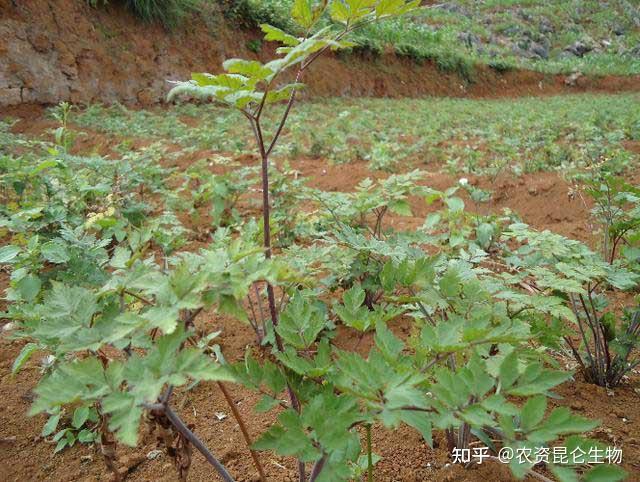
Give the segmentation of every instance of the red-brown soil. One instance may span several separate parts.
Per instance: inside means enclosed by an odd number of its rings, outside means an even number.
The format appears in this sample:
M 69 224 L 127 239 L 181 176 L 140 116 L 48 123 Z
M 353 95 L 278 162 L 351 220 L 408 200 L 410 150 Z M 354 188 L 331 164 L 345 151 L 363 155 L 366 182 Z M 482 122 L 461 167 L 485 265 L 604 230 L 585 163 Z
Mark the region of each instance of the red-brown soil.
M 0 480 L 101 481 L 112 480 L 96 447 L 78 445 L 53 456 L 53 445 L 39 435 L 45 419 L 42 415 L 29 418 L 25 415 L 33 398 L 32 390 L 40 376 L 39 357 L 34 357 L 15 378 L 10 373 L 13 360 L 23 345 L 24 341 L 12 341 L 3 336 L 0 341 Z M 538 228 L 547 229 L 595 244 L 589 222 L 589 207 L 578 198 L 569 196 L 571 186 L 554 172 L 519 176 L 500 175 L 497 179 L 471 178 L 470 182 L 495 191 L 493 203 L 480 209 L 497 212 L 507 207 L 518 213 L 524 221 Z M 406 427 L 393 432 L 375 426 L 373 433 L 373 450 L 383 458 L 376 467 L 375 480 L 381 482 L 445 481 L 502 482 L 514 480 L 506 467 L 491 462 L 471 469 L 451 465 L 442 434 L 436 434 L 434 448 L 429 448 L 415 431 Z M 553 401 L 553 405 L 569 406 L 578 413 L 601 420 L 603 424 L 592 435 L 612 445 L 622 446 L 624 454 L 624 467 L 631 474 L 630 481 L 640 481 L 640 406 L 638 402 L 640 379 L 636 375 L 613 392 L 578 381 L 565 382 L 557 391 L 563 398 Z M 178 391 L 174 398 L 174 405 L 208 446 L 222 461 L 238 481 L 259 481 L 239 429 L 219 389 L 212 383 L 204 383 L 189 392 Z M 370 171 L 364 161 L 337 166 L 318 159 L 292 159 L 291 166 L 309 178 L 309 184 L 327 190 L 351 190 L 360 179 L 384 175 Z M 119 465 L 131 481 L 173 481 L 177 479 L 171 460 L 166 455 L 150 460 L 146 455 L 157 447 L 153 434 L 143 434 L 141 446 L 135 450 L 119 448 Z M 219 342 L 227 359 L 238 360 L 243 356 L 247 346 L 255 346 L 253 331 L 247 325 L 211 312 L 203 312 L 196 320 L 198 327 L 211 331 L 222 329 Z M 230 393 L 254 438 L 273 422 L 273 417 L 252 411 L 259 397 L 241 387 L 229 386 Z M 23 118 L 13 129 L 32 136 L 43 135 L 51 127 L 38 108 L 23 107 L 12 110 L 12 116 Z M 294 460 L 261 452 L 260 456 L 270 481 L 297 481 Z M 92 133 L 75 146 L 76 151 L 107 154 L 118 139 L 102 134 Z M 361 338 L 341 328 L 336 341 L 342 349 L 355 349 L 365 354 L 372 343 L 371 334 Z M 195 452 L 189 480 L 195 481 L 217 480 L 210 466 Z M 415 217 L 389 220 L 398 227 L 412 227 L 422 223 L 429 208 L 417 199 L 411 201 Z M 436 188 L 447 188 L 458 180 L 453 176 L 431 171 L 424 183 Z M 409 323 L 401 320 L 391 327 L 400 337 L 409 333 Z M 194 161 L 194 154 L 176 161 L 181 168 Z M 0 271 L 0 291 L 8 285 L 8 274 Z M 255 162 L 250 156 L 238 160 L 247 164 Z M 632 181 L 640 181 L 640 172 L 632 173 Z M 208 153 L 199 151 L 195 156 L 206 157 Z M 220 421 L 215 414 L 228 415 Z M 567 364 L 571 361 L 560 359 L 560 363 Z
M 265 44 L 258 55 L 247 49 L 248 42 L 262 37 L 258 32 L 229 27 L 219 14 L 206 14 L 186 22 L 178 29 L 168 33 L 161 25 L 142 23 L 126 11 L 120 2 L 110 2 L 107 6 L 92 8 L 83 0 L 0 0 L 0 106 L 28 103 L 51 104 L 66 100 L 76 103 L 100 102 L 111 103 L 117 101 L 129 104 L 151 104 L 163 101 L 169 88 L 168 80 L 184 80 L 193 72 L 218 72 L 224 59 L 234 57 L 269 59 L 274 55 L 275 45 Z M 328 56 L 320 59 L 309 71 L 303 81 L 309 85 L 305 95 L 322 96 L 415 96 L 496 97 L 552 94 L 588 91 L 615 92 L 640 89 L 640 76 L 618 77 L 613 76 L 593 77 L 583 76 L 572 86 L 566 85 L 564 75 L 549 75 L 528 71 L 498 72 L 485 66 L 478 66 L 471 83 L 454 74 L 441 72 L 432 62 L 417 63 L 412 60 L 386 53 L 373 58 L 356 55 Z

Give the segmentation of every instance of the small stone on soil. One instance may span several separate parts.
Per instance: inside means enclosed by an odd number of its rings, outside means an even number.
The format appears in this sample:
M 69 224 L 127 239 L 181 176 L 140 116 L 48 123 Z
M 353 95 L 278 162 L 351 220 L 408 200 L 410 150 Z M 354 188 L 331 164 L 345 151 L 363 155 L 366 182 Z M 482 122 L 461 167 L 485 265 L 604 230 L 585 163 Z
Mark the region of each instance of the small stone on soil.
M 147 459 L 152 460 L 156 459 L 162 456 L 163 452 L 164 451 L 156 449 L 151 451 L 146 455 Z

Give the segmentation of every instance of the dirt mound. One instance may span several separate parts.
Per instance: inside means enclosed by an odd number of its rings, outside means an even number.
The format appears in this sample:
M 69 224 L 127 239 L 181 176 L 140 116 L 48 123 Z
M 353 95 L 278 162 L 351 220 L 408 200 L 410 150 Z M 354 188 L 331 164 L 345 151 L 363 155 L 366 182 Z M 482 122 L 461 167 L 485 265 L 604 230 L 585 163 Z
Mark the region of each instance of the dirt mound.
M 217 13 L 203 14 L 172 32 L 167 32 L 162 26 L 142 23 L 116 3 L 95 10 L 79 0 L 0 0 L 0 106 L 28 103 L 49 104 L 67 100 L 77 103 L 102 102 L 109 103 L 117 101 L 129 104 L 149 104 L 161 102 L 169 87 L 167 80 L 186 79 L 191 71 L 216 71 L 224 59 L 235 56 L 266 58 L 273 54 L 273 45 L 265 45 L 259 55 L 246 48 L 259 36 L 256 32 L 231 30 Z M 499 72 L 479 65 L 472 84 L 453 73 L 443 73 L 430 62 L 419 64 L 409 59 L 386 54 L 375 58 L 352 55 L 328 57 L 320 60 L 304 79 L 308 86 L 307 95 L 384 96 L 420 96 L 427 95 L 485 97 L 554 94 L 562 92 L 591 90 L 600 91 L 640 90 L 640 76 L 624 77 L 581 78 L 572 85 L 566 85 L 564 76 L 552 76 L 526 71 Z

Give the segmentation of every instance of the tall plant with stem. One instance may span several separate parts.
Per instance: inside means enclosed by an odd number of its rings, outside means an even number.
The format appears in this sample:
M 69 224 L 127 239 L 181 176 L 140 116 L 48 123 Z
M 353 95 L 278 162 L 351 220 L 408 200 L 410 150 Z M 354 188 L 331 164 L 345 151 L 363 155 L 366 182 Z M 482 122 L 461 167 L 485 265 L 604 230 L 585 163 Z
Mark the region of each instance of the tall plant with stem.
M 267 260 L 272 257 L 271 214 L 269 173 L 270 159 L 289 117 L 305 73 L 314 62 L 328 50 L 335 50 L 352 46 L 345 38 L 356 29 L 379 20 L 407 13 L 420 7 L 420 0 L 337 0 L 316 2 L 312 0 L 294 0 L 291 12 L 292 18 L 303 33 L 299 38 L 268 24 L 261 25 L 266 41 L 277 41 L 284 45 L 276 50 L 282 56 L 266 63 L 241 59 L 229 59 L 222 64 L 226 72 L 218 75 L 203 74 L 193 74 L 191 81 L 178 83 L 170 92 L 169 99 L 185 93 L 200 98 L 207 98 L 239 110 L 248 121 L 253 133 L 261 161 L 263 244 Z M 279 352 L 283 352 L 285 347 L 277 329 L 279 315 L 273 285 L 267 282 L 266 289 L 269 314 L 274 333 L 275 344 Z M 268 137 L 263 126 L 263 116 L 268 106 L 285 101 L 286 105 L 272 135 Z M 300 402 L 293 388 L 287 382 L 287 390 L 292 407 L 299 413 L 301 409 Z M 317 30 L 318 22 L 328 14 L 334 24 Z M 294 81 L 278 85 L 283 75 L 295 69 Z M 304 461 L 299 461 L 298 466 L 300 482 L 307 480 Z M 322 465 L 316 465 L 311 475 L 312 482 L 322 470 Z

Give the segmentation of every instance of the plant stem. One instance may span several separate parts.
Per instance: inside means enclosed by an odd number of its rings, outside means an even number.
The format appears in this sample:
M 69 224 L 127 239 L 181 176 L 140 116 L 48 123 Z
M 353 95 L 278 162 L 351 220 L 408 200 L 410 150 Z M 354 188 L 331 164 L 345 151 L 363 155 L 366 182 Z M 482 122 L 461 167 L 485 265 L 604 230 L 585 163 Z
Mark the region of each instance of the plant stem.
M 252 117 L 249 117 L 260 153 L 261 159 L 262 188 L 263 192 L 262 200 L 263 204 L 263 245 L 265 249 L 265 258 L 271 259 L 270 207 L 269 192 L 269 178 L 268 173 L 269 161 L 259 120 Z M 271 283 L 267 283 L 267 295 L 269 308 L 276 344 L 279 351 L 284 351 L 282 340 L 277 331 L 278 319 L 278 315 L 273 287 Z M 299 413 L 301 409 L 300 403 L 290 384 L 287 381 L 287 391 L 293 408 Z M 306 471 L 304 462 L 298 461 L 299 482 L 306 482 Z M 284 126 L 285 117 L 280 123 Z M 271 146 L 275 145 L 276 136 Z M 290 106 L 293 101 L 293 95 L 290 101 Z
M 323 455 L 314 465 L 311 472 L 309 482 L 315 482 L 317 478 L 320 474 L 323 468 L 327 458 L 327 454 L 323 454 Z
M 166 416 L 175 428 L 197 449 L 214 468 L 224 482 L 235 482 L 224 466 L 218 460 L 208 449 L 203 443 L 186 425 L 175 412 L 171 409 L 169 404 L 163 405 L 163 410 Z
M 251 448 L 253 443 L 243 420 L 236 406 L 228 392 L 223 382 L 217 382 L 217 383 L 239 426 L 256 468 L 259 474 L 261 482 L 266 482 L 266 477 L 262 466 L 256 451 Z
M 368 482 L 373 482 L 373 469 L 372 446 L 372 442 L 371 423 L 366 425 L 367 449 L 367 466 L 368 464 L 367 473 L 367 478 Z

